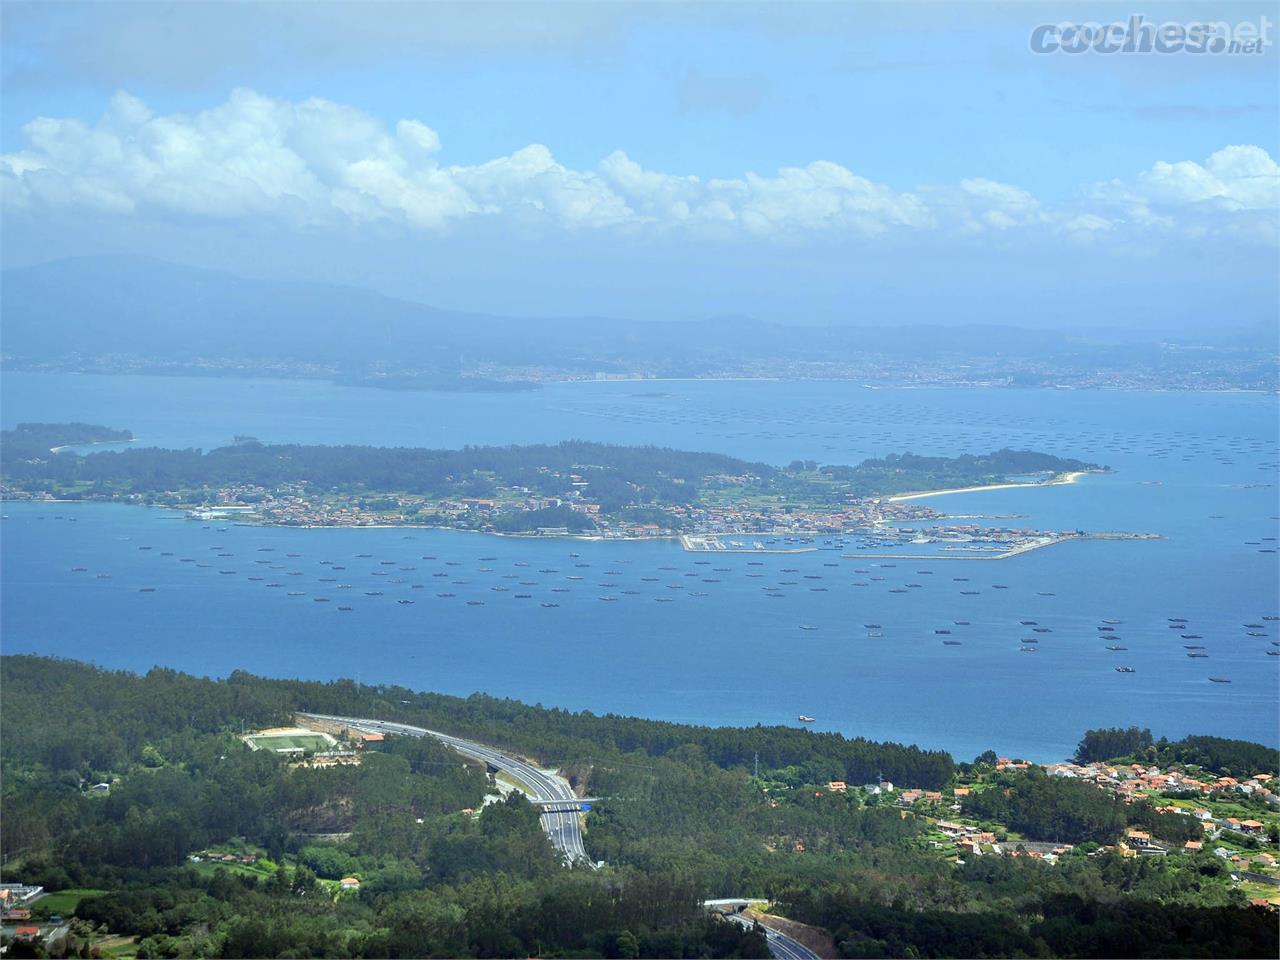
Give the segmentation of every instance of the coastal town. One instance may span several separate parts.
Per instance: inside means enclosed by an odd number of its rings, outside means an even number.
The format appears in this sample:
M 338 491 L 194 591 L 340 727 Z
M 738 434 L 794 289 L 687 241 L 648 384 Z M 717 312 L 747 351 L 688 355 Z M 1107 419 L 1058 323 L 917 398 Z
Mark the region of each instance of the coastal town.
M 1086 535 L 1079 531 L 1047 531 L 1025 526 L 995 525 L 1018 517 L 952 516 L 922 504 L 891 497 L 851 498 L 838 507 L 760 503 L 677 504 L 653 511 L 639 520 L 603 511 L 585 490 L 576 490 L 566 497 L 543 497 L 521 488 L 504 489 L 489 497 L 432 498 L 413 494 L 388 494 L 361 498 L 314 489 L 305 481 L 268 488 L 253 484 L 233 484 L 211 491 L 201 505 L 189 505 L 177 491 L 165 496 L 125 494 L 109 498 L 135 504 L 184 508 L 186 519 L 202 522 L 261 524 L 308 528 L 405 526 L 456 529 L 490 534 L 608 540 L 679 539 L 686 549 L 697 551 L 792 552 L 810 548 L 819 536 L 826 547 L 857 549 L 939 549 L 942 557 L 1001 558 Z M 57 500 L 53 497 L 0 486 L 0 500 Z M 546 515 L 545 526 L 519 523 L 524 516 Z M 712 482 L 738 481 L 743 478 L 707 478 Z

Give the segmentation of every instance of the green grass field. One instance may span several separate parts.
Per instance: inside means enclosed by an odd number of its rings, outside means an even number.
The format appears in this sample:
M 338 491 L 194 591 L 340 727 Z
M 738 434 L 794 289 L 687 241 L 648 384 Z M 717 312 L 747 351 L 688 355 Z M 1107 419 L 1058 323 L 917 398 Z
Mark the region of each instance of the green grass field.
M 226 871 L 233 874 L 258 879 L 270 878 L 274 873 L 274 868 L 268 869 L 258 864 L 247 864 L 212 862 L 204 862 L 197 864 L 189 864 L 188 868 L 205 877 L 212 877 L 219 871 Z
M 54 915 L 68 916 L 73 913 L 80 900 L 87 897 L 100 895 L 108 891 L 98 889 L 76 888 L 57 891 L 41 897 L 33 904 L 33 910 L 45 916 Z
M 329 742 L 322 736 L 318 734 L 310 735 L 279 735 L 255 736 L 247 738 L 256 748 L 278 752 L 299 750 L 311 752 L 322 751 L 330 748 Z

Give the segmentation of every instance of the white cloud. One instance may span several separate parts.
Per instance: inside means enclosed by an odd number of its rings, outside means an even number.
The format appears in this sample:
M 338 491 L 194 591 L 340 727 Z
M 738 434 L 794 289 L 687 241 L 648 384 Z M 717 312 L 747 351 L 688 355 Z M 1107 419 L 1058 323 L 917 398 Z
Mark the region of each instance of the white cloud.
M 1175 162 L 1159 161 L 1130 181 L 1113 180 L 1090 185 L 1083 192 L 1085 197 L 1127 225 L 1149 231 L 1179 234 L 1195 239 L 1218 235 L 1274 244 L 1277 240 L 1278 217 L 1280 213 L 1280 167 L 1263 148 L 1251 145 L 1229 145 L 1210 155 L 1203 164 L 1187 160 Z
M 318 98 L 293 103 L 238 88 L 224 103 L 199 113 L 157 115 L 137 97 L 118 92 L 96 126 L 74 118 L 37 118 L 24 126 L 25 147 L 0 157 L 0 188 L 5 206 L 41 212 L 62 209 L 117 215 L 230 219 L 260 217 L 301 225 L 391 221 L 413 230 L 439 232 L 462 220 L 485 217 L 571 230 L 683 231 L 718 237 L 783 240 L 823 237 L 870 238 L 940 234 L 964 238 L 1089 238 L 1093 241 L 1222 235 L 1274 243 L 1280 194 L 1280 166 L 1259 146 L 1229 145 L 1203 161 L 1158 162 L 1134 178 L 1090 185 L 1072 205 L 1052 209 L 1018 186 L 978 177 L 906 191 L 870 180 L 826 159 L 765 174 L 706 179 L 645 169 L 619 149 L 593 169 L 573 170 L 557 161 L 549 148 L 538 143 L 476 165 L 445 165 L 440 135 L 418 119 L 402 119 L 392 128 L 358 109 Z

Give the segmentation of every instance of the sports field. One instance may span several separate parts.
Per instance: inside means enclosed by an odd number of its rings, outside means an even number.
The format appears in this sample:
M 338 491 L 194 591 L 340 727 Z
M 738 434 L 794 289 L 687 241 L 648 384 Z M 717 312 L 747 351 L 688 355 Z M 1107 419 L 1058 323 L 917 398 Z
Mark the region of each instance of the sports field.
M 292 753 L 325 751 L 333 747 L 334 741 L 327 735 L 301 729 L 269 730 L 243 737 L 245 743 L 255 750 L 263 749 L 275 752 L 287 752 Z

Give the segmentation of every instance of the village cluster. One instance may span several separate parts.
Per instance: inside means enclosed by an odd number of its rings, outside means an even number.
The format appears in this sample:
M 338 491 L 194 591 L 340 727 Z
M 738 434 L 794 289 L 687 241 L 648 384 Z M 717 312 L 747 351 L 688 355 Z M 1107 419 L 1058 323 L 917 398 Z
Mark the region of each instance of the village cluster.
M 1040 765 L 1046 775 L 1083 780 L 1129 803 L 1150 799 L 1158 812 L 1195 818 L 1203 832 L 1202 838 L 1173 847 L 1138 829 L 1129 828 L 1116 844 L 1098 848 L 1129 856 L 1161 856 L 1173 853 L 1196 854 L 1208 851 L 1225 862 L 1234 879 L 1275 888 L 1272 897 L 1255 898 L 1259 904 L 1275 905 L 1280 899 L 1280 859 L 1263 845 L 1274 847 L 1276 830 L 1280 828 L 1280 798 L 1275 777 L 1261 773 L 1244 778 L 1204 775 L 1173 767 L 1166 769 L 1136 763 L 1123 765 L 1064 763 Z M 814 795 L 861 793 L 863 797 L 892 802 L 904 811 L 925 818 L 946 839 L 933 841 L 939 849 L 953 844 L 959 858 L 987 855 L 1026 857 L 1052 864 L 1075 847 L 1070 843 L 1011 839 L 962 816 L 963 800 L 981 785 L 958 785 L 946 790 L 900 789 L 886 780 L 857 786 L 841 781 L 830 781 Z M 1214 808 L 1235 807 L 1244 797 L 1263 802 L 1269 812 L 1253 816 L 1234 816 Z M 996 773 L 1026 771 L 1034 765 L 1025 761 L 1002 757 L 997 759 Z

